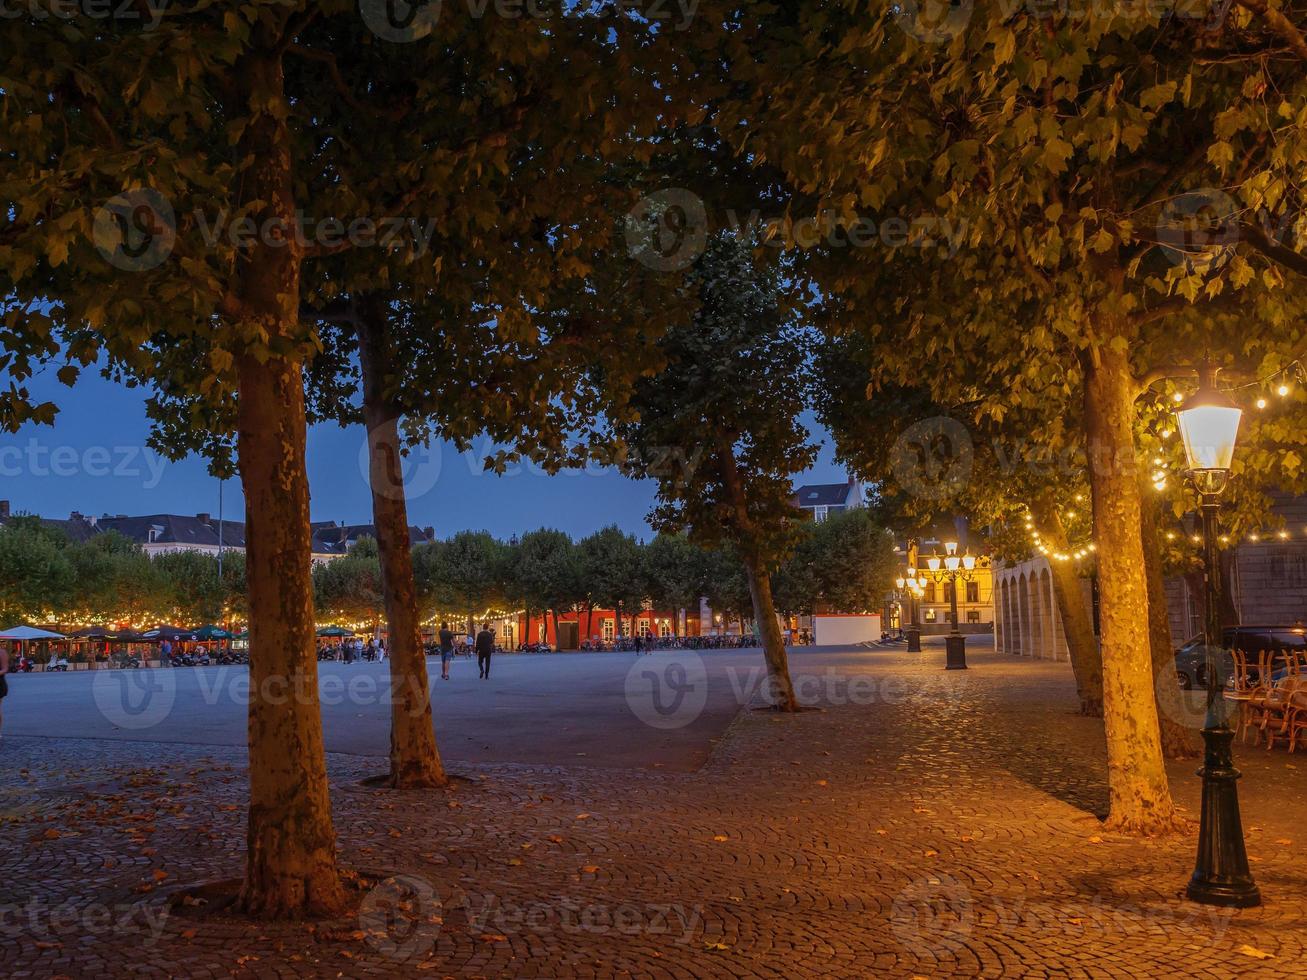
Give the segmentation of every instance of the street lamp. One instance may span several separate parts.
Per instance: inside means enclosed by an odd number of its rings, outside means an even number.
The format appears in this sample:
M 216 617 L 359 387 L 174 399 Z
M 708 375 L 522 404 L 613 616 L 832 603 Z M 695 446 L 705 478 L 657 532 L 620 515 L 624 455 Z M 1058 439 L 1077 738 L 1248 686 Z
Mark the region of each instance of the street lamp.
M 959 581 L 968 582 L 973 580 L 976 560 L 969 552 L 962 555 L 957 554 L 958 545 L 956 541 L 945 542 L 946 554 L 942 557 L 935 553 L 928 560 L 929 575 L 936 581 L 950 584 L 950 603 L 952 630 L 946 638 L 946 670 L 967 669 L 965 650 L 965 639 L 960 630 L 957 594 Z
M 1199 840 L 1196 866 L 1186 892 L 1189 899 L 1205 904 L 1243 909 L 1261 904 L 1260 894 L 1248 866 L 1236 785 L 1241 773 L 1233 766 L 1232 747 L 1234 733 L 1227 723 L 1224 699 L 1224 658 L 1221 643 L 1220 603 L 1221 581 L 1218 549 L 1219 496 L 1227 484 L 1242 411 L 1215 386 L 1215 369 L 1208 365 L 1201 373 L 1199 390 L 1176 411 L 1192 480 L 1201 496 L 1205 591 L 1204 637 L 1206 658 L 1207 712 L 1203 735 L 1205 748 Z
M 906 576 L 902 575 L 895 579 L 896 590 L 894 598 L 905 604 L 909 621 L 907 625 L 900 623 L 908 642 L 908 652 L 920 652 L 920 632 L 917 622 L 917 601 L 924 592 L 926 578 L 919 576 L 916 568 L 909 566 L 906 570 Z

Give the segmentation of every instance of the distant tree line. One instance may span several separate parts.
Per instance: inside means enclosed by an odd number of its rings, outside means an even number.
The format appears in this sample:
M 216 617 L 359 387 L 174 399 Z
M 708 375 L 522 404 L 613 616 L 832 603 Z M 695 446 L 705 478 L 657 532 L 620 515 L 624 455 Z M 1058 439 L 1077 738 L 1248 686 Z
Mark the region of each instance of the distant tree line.
M 644 607 L 693 610 L 704 597 L 715 611 L 733 619 L 751 618 L 754 610 L 742 561 L 730 546 L 702 549 L 684 535 L 659 534 L 646 543 L 612 525 L 576 541 L 561 531 L 542 528 L 505 542 L 484 531 L 466 531 L 413 548 L 415 578 L 424 619 L 440 614 L 465 620 L 489 612 L 527 611 L 527 615 L 554 618 L 565 612 L 617 611 L 624 634 Z M 166 552 L 150 558 L 139 545 L 114 531 L 75 543 L 61 530 L 32 517 L 18 517 L 0 530 L 0 623 L 49 623 L 70 628 L 94 623 L 175 624 L 186 626 L 244 620 L 246 605 L 245 556 L 241 551 L 224 552 L 221 571 L 215 555 L 196 551 Z M 893 541 L 866 511 L 853 510 L 804 527 L 794 554 L 773 575 L 777 611 L 798 616 L 822 605 L 847 611 L 868 611 L 878 608 L 893 575 Z M 363 537 L 343 557 L 314 566 L 314 599 L 319 620 L 378 625 L 386 620 L 378 543 Z

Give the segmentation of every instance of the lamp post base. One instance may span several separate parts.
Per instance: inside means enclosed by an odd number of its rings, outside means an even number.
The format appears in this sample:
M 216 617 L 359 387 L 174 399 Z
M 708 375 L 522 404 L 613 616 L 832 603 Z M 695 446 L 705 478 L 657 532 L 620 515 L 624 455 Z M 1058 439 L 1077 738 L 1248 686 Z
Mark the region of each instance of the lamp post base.
M 906 630 L 907 644 L 907 652 L 921 652 L 920 630 L 916 626 L 911 626 Z
M 1198 852 L 1195 870 L 1185 894 L 1191 901 L 1220 907 L 1247 908 L 1261 905 L 1261 896 L 1249 870 L 1237 794 L 1237 782 L 1241 774 L 1233 765 L 1231 747 L 1235 732 L 1222 725 L 1204 729 L 1203 734 L 1206 748 L 1204 766 L 1199 772 L 1203 783 Z
M 956 633 L 946 636 L 946 669 L 951 670 L 967 669 L 965 646 L 965 636 Z

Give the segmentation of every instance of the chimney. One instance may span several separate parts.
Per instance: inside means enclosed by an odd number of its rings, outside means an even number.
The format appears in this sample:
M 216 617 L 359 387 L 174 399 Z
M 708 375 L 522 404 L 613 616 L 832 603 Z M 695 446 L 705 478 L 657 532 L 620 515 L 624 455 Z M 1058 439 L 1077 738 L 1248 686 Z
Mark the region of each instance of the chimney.
M 70 520 L 75 521 L 83 521 L 83 516 L 80 512 L 76 511 L 72 511 L 70 516 Z
M 10 515 L 10 500 L 0 500 L 0 519 L 8 519 Z
M 434 531 L 434 527 L 429 526 L 422 529 L 425 536 L 429 541 L 434 540 L 435 536 Z
M 199 522 L 206 524 L 210 523 L 210 513 L 199 513 L 195 516 Z

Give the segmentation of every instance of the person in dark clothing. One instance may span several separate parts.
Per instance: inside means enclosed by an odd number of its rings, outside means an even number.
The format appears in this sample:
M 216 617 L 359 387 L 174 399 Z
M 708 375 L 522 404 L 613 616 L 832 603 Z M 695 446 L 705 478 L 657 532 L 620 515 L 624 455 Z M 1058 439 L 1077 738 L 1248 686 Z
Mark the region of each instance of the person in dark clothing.
M 454 655 L 454 646 L 453 635 L 448 623 L 442 623 L 439 633 L 439 639 L 442 673 L 442 679 L 450 680 L 450 665 Z
M 485 623 L 476 638 L 475 643 L 479 672 L 479 676 L 483 679 L 488 679 L 489 675 L 491 657 L 495 647 L 494 635 L 490 629 L 489 624 Z

